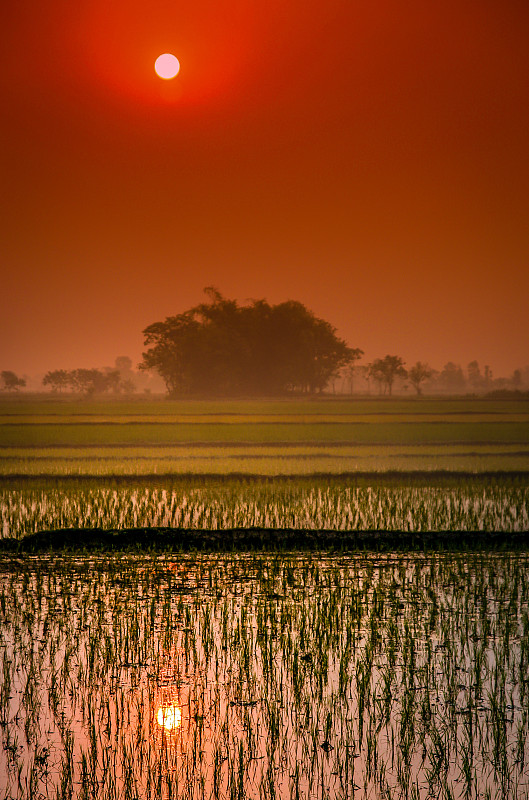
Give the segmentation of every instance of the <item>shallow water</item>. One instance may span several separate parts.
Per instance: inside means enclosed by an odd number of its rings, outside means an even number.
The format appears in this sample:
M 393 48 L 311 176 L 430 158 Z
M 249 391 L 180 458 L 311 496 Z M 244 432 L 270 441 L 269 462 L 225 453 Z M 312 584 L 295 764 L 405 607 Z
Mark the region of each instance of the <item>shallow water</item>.
M 529 557 L 522 554 L 293 556 L 243 555 L 236 556 L 50 557 L 0 560 L 0 786 L 2 797 L 187 798 L 328 798 L 529 797 Z

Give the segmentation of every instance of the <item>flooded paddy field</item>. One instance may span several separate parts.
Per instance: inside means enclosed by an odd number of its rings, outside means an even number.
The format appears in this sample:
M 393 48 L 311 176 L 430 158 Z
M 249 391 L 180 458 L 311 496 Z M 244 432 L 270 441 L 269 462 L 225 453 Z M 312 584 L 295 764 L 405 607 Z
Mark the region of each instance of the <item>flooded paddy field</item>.
M 56 798 L 283 800 L 506 798 L 529 798 L 529 449 L 529 416 L 525 404 L 466 401 L 212 404 L 80 403 L 56 401 L 3 405 L 0 425 L 0 800 Z M 156 551 L 157 532 L 165 530 L 187 542 L 176 552 L 169 539 Z M 31 540 L 41 535 L 45 552 L 32 555 Z M 65 538 L 66 550 L 54 550 L 52 531 Z M 109 552 L 109 536 L 122 540 L 122 552 Z M 243 532 L 227 546 L 229 530 Z M 209 552 L 199 552 L 209 536 Z M 245 545 L 255 537 L 255 553 Z
M 101 555 L 0 557 L 0 796 L 10 798 L 301 798 L 529 798 L 529 555 L 517 553 L 311 555 L 306 553 L 240 555 Z

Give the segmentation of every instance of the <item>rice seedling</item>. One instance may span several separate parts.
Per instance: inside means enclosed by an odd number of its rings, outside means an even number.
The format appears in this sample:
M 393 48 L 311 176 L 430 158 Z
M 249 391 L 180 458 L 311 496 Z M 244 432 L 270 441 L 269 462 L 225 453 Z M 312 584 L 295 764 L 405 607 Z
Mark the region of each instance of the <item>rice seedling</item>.
M 0 401 L 0 475 L 130 475 L 211 474 L 298 475 L 320 473 L 334 474 L 363 471 L 455 470 L 468 472 L 507 471 L 527 472 L 529 461 L 529 415 L 525 402 L 508 401 L 424 399 L 420 401 L 346 400 L 221 401 L 151 402 L 139 399 L 131 403 L 101 401 L 90 402 L 52 401 L 32 402 L 21 398 L 16 402 Z
M 98 528 L 115 530 L 142 527 L 161 527 L 212 530 L 242 527 L 348 531 L 363 530 L 439 531 L 523 531 L 529 528 L 529 491 L 526 486 L 508 482 L 446 487 L 424 486 L 354 486 L 345 482 L 313 481 L 309 483 L 295 481 L 243 482 L 234 480 L 220 483 L 209 482 L 201 486 L 183 483 L 152 487 L 124 486 L 108 488 L 83 484 L 63 490 L 55 487 L 36 489 L 0 489 L 1 532 L 4 537 L 20 537 L 36 531 L 63 528 Z
M 4 448 L 0 455 L 0 476 L 51 476 L 71 478 L 77 476 L 107 476 L 112 479 L 121 476 L 150 476 L 154 479 L 165 476 L 242 475 L 254 476 L 339 475 L 346 473 L 370 473 L 375 477 L 380 473 L 395 471 L 404 473 L 415 472 L 434 473 L 447 470 L 478 475 L 489 472 L 523 473 L 529 466 L 529 446 L 517 444 L 403 445 L 325 445 L 308 443 L 302 446 L 281 444 L 255 446 L 229 443 L 214 446 L 200 445 L 190 446 L 128 447 L 28 448 Z

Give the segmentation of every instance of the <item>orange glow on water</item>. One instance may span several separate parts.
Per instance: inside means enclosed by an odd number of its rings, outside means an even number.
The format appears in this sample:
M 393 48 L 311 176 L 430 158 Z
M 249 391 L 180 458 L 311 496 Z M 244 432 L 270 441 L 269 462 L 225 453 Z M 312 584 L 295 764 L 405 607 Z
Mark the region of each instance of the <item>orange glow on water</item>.
M 158 709 L 157 716 L 157 721 L 160 727 L 162 727 L 167 731 L 173 731 L 181 725 L 182 717 L 182 710 L 177 706 L 173 704 L 172 705 L 162 706 Z

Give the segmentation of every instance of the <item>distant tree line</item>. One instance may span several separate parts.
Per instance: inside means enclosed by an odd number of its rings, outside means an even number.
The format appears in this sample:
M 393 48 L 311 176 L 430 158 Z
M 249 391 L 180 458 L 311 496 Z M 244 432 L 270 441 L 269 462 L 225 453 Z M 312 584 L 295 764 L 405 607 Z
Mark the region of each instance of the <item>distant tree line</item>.
M 331 324 L 317 317 L 300 302 L 288 301 L 273 306 L 264 300 L 255 300 L 244 306 L 224 297 L 214 288 L 210 287 L 205 290 L 209 300 L 183 313 L 152 324 L 143 331 L 147 347 L 139 369 L 159 371 L 171 396 L 190 395 L 242 396 L 278 395 L 294 391 L 311 393 L 324 390 L 331 378 L 345 366 L 359 359 L 363 351 L 351 348 L 339 337 Z
M 244 305 L 225 297 L 214 287 L 204 289 L 208 300 L 180 314 L 152 324 L 143 330 L 146 349 L 139 367 L 142 372 L 133 372 L 131 359 L 126 356 L 117 357 L 114 368 L 50 370 L 41 383 L 55 393 L 70 392 L 88 397 L 105 393 L 130 394 L 140 387 L 148 393 L 161 377 L 170 396 L 271 396 L 292 393 L 315 393 L 330 389 L 334 393 L 374 393 L 391 396 L 394 391 L 451 395 L 517 393 L 529 385 L 529 367 L 515 370 L 511 378 L 494 378 L 487 364 L 482 371 L 477 361 L 471 361 L 464 372 L 460 365 L 448 361 L 440 372 L 421 360 L 408 367 L 400 356 L 389 354 L 365 364 L 358 364 L 364 351 L 348 346 L 330 323 L 318 317 L 299 302 L 290 300 L 273 306 L 265 300 L 254 300 Z M 26 386 L 26 381 L 10 370 L 0 372 L 0 388 L 11 393 Z
M 433 370 L 425 363 L 419 361 L 407 371 L 405 367 L 405 362 L 401 357 L 394 355 L 387 355 L 383 358 L 379 358 L 366 365 L 350 365 L 337 376 L 347 383 L 349 389 L 348 393 L 353 394 L 353 387 L 358 376 L 367 384 L 369 394 L 372 382 L 376 384 L 380 394 L 392 395 L 394 385 L 397 380 L 408 381 L 413 387 L 418 395 L 422 395 L 422 384 L 432 376 Z M 334 389 L 336 389 L 336 382 L 334 381 Z
M 523 372 L 518 368 L 510 378 L 493 378 L 490 368 L 485 366 L 483 373 L 476 361 L 469 362 L 465 372 L 458 364 L 449 361 L 439 372 L 420 360 L 406 370 L 404 359 L 395 355 L 387 355 L 366 364 L 357 364 L 361 351 L 357 348 L 352 350 L 353 357 L 333 372 L 327 372 L 327 382 L 320 372 L 320 383 L 298 386 L 286 381 L 283 387 L 272 392 L 265 384 L 264 377 L 259 391 L 261 395 L 301 391 L 320 391 L 324 389 L 343 394 L 375 394 L 392 396 L 396 384 L 400 393 L 411 389 L 420 397 L 426 390 L 430 394 L 462 395 L 466 394 L 497 395 L 518 393 L 529 386 L 529 367 Z M 89 397 L 100 394 L 131 394 L 137 390 L 137 374 L 132 371 L 130 358 L 123 356 L 115 360 L 120 369 L 103 368 L 99 369 L 51 370 L 44 377 L 42 383 L 54 393 L 74 393 Z M 206 388 L 205 382 L 193 388 L 188 384 L 185 389 L 180 388 L 176 382 L 172 383 L 171 362 L 163 364 L 160 371 L 167 369 L 166 386 L 173 396 L 189 393 L 204 394 L 222 394 L 219 390 L 215 391 L 212 385 Z M 10 371 L 3 371 L 0 375 L 2 389 L 12 392 L 25 387 L 26 381 Z M 140 366 L 144 370 L 157 368 L 146 366 L 145 358 Z M 246 384 L 246 394 L 252 394 L 249 384 Z M 143 391 L 151 391 L 146 386 Z M 225 389 L 223 394 L 231 394 Z
M 405 363 L 401 357 L 388 355 L 367 364 L 350 367 L 341 373 L 342 384 L 341 391 L 352 393 L 353 381 L 360 382 L 371 395 L 373 387 L 376 393 L 391 395 L 394 383 L 398 381 L 400 390 L 412 389 L 420 396 L 426 388 L 430 394 L 460 395 L 469 393 L 483 395 L 510 392 L 520 392 L 525 386 L 529 386 L 529 367 L 523 372 L 517 368 L 510 378 L 494 378 L 490 366 L 485 366 L 483 372 L 476 360 L 469 362 L 465 373 L 460 365 L 448 361 L 441 370 L 434 369 L 424 362 L 418 361 L 409 369 L 405 369 Z
M 493 379 L 488 365 L 482 373 L 476 360 L 469 363 L 466 377 L 460 366 L 449 361 L 440 372 L 419 360 L 407 369 L 401 356 L 389 354 L 364 365 L 357 364 L 364 352 L 359 348 L 352 348 L 336 335 L 336 330 L 327 322 L 317 317 L 302 304 L 292 300 L 273 306 L 264 300 L 256 300 L 244 305 L 223 297 L 217 289 L 209 287 L 205 290 L 208 300 L 183 313 L 152 324 L 144 330 L 146 350 L 139 369 L 157 371 L 163 379 L 170 395 L 256 396 L 319 392 L 348 385 L 350 395 L 359 378 L 368 391 L 391 396 L 397 383 L 400 391 L 412 390 L 419 396 L 426 390 L 445 394 L 483 393 L 499 389 L 520 389 L 523 383 L 521 370 L 515 371 L 512 379 Z
M 64 391 L 79 393 L 88 396 L 110 392 L 115 393 L 132 393 L 135 389 L 135 384 L 129 379 L 123 379 L 119 369 L 109 369 L 105 370 L 80 368 L 73 370 L 60 369 L 49 371 L 42 380 L 43 386 L 49 386 L 52 391 L 60 393 Z
M 26 386 L 26 382 L 24 378 L 19 378 L 16 373 L 10 370 L 3 370 L 0 374 L 1 385 L 4 390 L 9 391 L 15 391 Z
M 65 391 L 76 392 L 89 396 L 112 391 L 117 393 L 120 379 L 119 372 L 115 370 L 104 372 L 98 369 L 81 369 L 69 370 L 61 369 L 50 371 L 45 375 L 42 382 L 44 386 L 49 386 L 52 391 L 59 392 Z
M 80 394 L 86 397 L 103 394 L 130 395 L 139 390 L 149 393 L 153 390 L 158 392 L 163 388 L 160 380 L 134 370 L 132 360 L 127 356 L 117 356 L 114 367 L 92 368 L 88 369 L 82 368 L 69 370 L 65 369 L 57 369 L 47 372 L 42 379 L 42 384 L 54 393 Z

